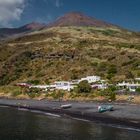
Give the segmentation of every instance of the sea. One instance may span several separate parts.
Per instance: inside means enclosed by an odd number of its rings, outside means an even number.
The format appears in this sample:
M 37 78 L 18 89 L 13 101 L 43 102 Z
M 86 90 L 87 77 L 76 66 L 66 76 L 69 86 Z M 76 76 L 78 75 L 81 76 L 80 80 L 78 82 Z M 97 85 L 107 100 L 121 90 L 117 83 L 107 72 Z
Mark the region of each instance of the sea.
M 0 140 L 140 140 L 140 129 L 129 128 L 120 126 L 117 126 L 109 124 L 105 124 L 87 121 L 88 120 L 82 120 L 75 118 L 63 117 L 58 115 L 47 113 L 35 111 L 20 109 L 15 109 L 4 106 L 0 108 Z

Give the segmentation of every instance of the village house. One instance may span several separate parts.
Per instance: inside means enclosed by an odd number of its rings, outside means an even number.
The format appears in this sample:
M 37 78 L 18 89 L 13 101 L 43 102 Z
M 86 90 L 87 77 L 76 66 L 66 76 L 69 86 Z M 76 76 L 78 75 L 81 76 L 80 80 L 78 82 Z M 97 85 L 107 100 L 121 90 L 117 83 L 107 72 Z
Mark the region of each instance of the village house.
M 135 78 L 136 81 L 140 81 L 140 78 Z
M 23 82 L 24 83 L 17 83 L 16 86 L 23 87 L 30 87 L 31 85 L 31 84 Z
M 102 84 L 93 84 L 90 86 L 94 89 L 99 89 L 103 90 L 108 88 L 108 85 L 106 84 L 100 83 Z
M 55 89 L 55 85 L 33 85 L 28 88 L 34 88 L 41 89 L 47 91 L 53 89 L 54 90 Z
M 136 92 L 136 89 L 139 88 L 140 88 L 140 84 L 138 83 L 126 83 L 124 80 L 122 83 L 118 83 L 117 86 L 118 87 L 122 89 L 127 89 L 131 92 Z
M 59 90 L 63 90 L 72 91 L 70 90 L 74 89 L 75 86 L 71 83 L 73 82 L 65 81 L 58 81 L 54 83 L 55 87 L 55 89 Z
M 88 76 L 84 78 L 82 78 L 78 81 L 82 81 L 87 80 L 89 82 L 87 83 L 91 83 L 89 84 L 97 82 L 101 80 L 101 77 L 99 76 Z

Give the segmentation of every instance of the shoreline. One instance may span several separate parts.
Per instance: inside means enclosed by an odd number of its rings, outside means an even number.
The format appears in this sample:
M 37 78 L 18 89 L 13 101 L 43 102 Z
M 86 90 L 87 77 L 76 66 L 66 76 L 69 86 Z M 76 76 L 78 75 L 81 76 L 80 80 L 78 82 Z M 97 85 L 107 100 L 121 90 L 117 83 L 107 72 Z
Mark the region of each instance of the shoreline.
M 32 110 L 41 111 L 43 112 L 55 114 L 63 116 L 68 116 L 68 117 L 80 119 L 92 121 L 97 123 L 101 123 L 113 125 L 119 125 L 125 127 L 130 127 L 136 129 L 140 129 L 140 105 L 122 104 L 106 103 L 86 102 L 65 101 L 60 101 L 62 102 L 57 101 L 53 101 L 43 100 L 40 101 L 31 99 L 18 100 L 14 99 L 0 99 L 0 106 L 5 106 L 15 108 L 27 109 Z M 110 112 L 98 113 L 97 109 L 98 105 L 102 105 L 103 104 L 111 104 L 113 105 L 115 110 Z M 72 108 L 68 109 L 61 109 L 59 106 L 63 104 L 72 104 Z

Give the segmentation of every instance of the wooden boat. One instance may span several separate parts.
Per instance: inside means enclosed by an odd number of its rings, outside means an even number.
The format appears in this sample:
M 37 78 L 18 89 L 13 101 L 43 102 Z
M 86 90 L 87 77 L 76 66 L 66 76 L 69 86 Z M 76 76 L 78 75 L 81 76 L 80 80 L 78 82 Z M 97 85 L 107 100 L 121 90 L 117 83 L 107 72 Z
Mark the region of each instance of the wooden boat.
M 113 111 L 114 109 L 115 108 L 111 105 L 107 105 L 105 106 L 98 106 L 98 112 L 101 113 L 108 111 Z
M 67 109 L 72 107 L 72 104 L 67 104 L 59 106 L 63 109 Z

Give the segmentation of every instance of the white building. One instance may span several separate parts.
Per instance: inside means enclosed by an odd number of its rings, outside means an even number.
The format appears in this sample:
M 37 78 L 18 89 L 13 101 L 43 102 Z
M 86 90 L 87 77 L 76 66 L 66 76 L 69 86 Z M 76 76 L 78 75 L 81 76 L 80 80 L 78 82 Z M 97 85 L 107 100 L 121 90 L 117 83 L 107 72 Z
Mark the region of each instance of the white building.
M 43 89 L 47 91 L 50 90 L 50 91 L 57 90 L 65 90 L 69 91 L 73 89 L 75 89 L 73 88 L 76 86 L 72 85 L 72 82 L 64 81 L 58 81 L 53 84 L 49 85 L 32 85 L 28 88 L 34 88 Z
M 90 83 L 94 83 L 97 82 L 101 80 L 101 77 L 97 76 L 88 76 L 84 78 L 81 78 L 80 81 L 82 81 L 87 80 L 89 84 Z
M 35 88 L 45 90 L 45 91 L 52 90 L 52 91 L 55 90 L 56 86 L 54 85 L 33 85 L 28 88 Z
M 94 84 L 90 86 L 95 89 L 102 89 L 103 90 L 108 88 L 109 87 L 105 84 Z
M 28 83 L 17 83 L 16 86 L 25 87 L 30 87 L 32 85 Z
M 140 81 L 140 78 L 135 78 L 136 81 Z
M 135 83 L 131 84 L 128 84 L 127 86 L 129 90 L 129 91 L 134 92 L 135 92 L 137 88 L 140 88 L 140 84 L 136 83 L 138 84 L 133 84 Z
M 117 86 L 121 88 L 126 88 L 130 90 L 128 91 L 135 92 L 137 88 L 140 88 L 140 84 L 138 83 L 126 83 L 125 81 L 121 83 L 118 83 Z
M 74 89 L 74 87 L 76 86 L 72 85 L 72 82 L 64 81 L 58 81 L 54 83 L 55 87 L 55 89 L 61 90 L 65 90 L 69 91 L 73 89 Z

